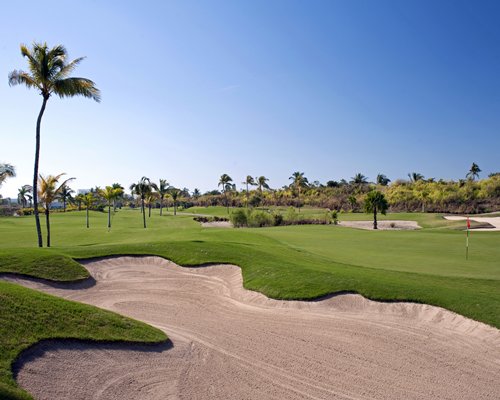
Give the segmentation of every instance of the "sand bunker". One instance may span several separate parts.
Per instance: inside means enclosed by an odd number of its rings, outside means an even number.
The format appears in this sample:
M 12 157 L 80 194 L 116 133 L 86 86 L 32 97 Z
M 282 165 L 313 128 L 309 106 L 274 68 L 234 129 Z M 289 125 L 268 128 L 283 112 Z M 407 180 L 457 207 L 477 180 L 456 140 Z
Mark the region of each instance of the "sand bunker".
M 240 268 L 233 266 L 215 266 L 185 269 L 158 257 L 120 257 L 84 263 L 96 280 L 95 286 L 79 290 L 68 290 L 14 278 L 9 279 L 62 297 L 90 304 L 144 321 L 165 331 L 172 340 L 172 348 L 162 345 L 153 347 L 59 342 L 44 343 L 36 346 L 22 357 L 16 381 L 38 399 L 288 399 L 495 399 L 500 391 L 500 331 L 437 307 L 407 303 L 377 303 L 352 294 L 334 296 L 326 300 L 311 302 L 271 300 L 260 294 L 243 289 Z
M 378 230 L 413 230 L 421 228 L 416 221 L 389 220 L 385 220 L 381 221 L 378 221 Z M 369 221 L 343 221 L 339 222 L 339 225 L 342 226 L 362 229 L 366 229 L 373 230 L 373 220 Z
M 227 221 L 211 221 L 213 222 L 209 222 L 201 223 L 201 226 L 207 228 L 232 228 L 232 226 L 231 222 Z
M 500 231 L 500 217 L 470 217 L 469 219 L 477 222 L 490 224 L 493 228 L 474 228 L 474 231 Z M 466 220 L 466 217 L 460 216 L 444 216 L 445 219 L 452 220 Z

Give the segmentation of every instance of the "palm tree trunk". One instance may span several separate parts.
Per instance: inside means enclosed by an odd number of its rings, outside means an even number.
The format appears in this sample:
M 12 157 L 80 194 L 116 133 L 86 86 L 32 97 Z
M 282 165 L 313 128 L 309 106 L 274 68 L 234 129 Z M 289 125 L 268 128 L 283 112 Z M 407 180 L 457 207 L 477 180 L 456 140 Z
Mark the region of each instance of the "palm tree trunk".
M 151 215 L 151 210 L 152 206 L 150 203 L 148 206 L 149 212 L 148 216 L 150 219 Z
M 86 212 L 86 227 L 89 228 L 89 208 L 87 205 Z
M 33 189 L 33 203 L 37 234 L 38 240 L 38 246 L 43 248 L 43 243 L 38 207 L 38 172 L 39 166 L 40 144 L 40 129 L 42 117 L 45 110 L 46 105 L 48 98 L 44 96 L 42 106 L 39 113 L 37 120 L 36 131 L 36 140 L 35 159 L 34 166 Z
M 248 181 L 246 184 L 246 190 L 247 188 L 246 194 L 247 203 L 246 201 L 246 207 L 248 210 L 249 200 L 249 190 Z
M 174 216 L 176 216 L 176 212 L 177 208 L 176 202 L 174 199 L 174 205 L 173 203 L 174 209 Z
M 228 203 L 226 191 L 224 191 L 225 202 L 226 204 L 227 212 L 229 215 L 229 205 Z
M 146 228 L 146 221 L 145 212 L 144 199 L 141 199 L 141 209 L 143 216 L 143 227 Z
M 50 212 L 48 206 L 45 211 L 46 216 L 46 220 L 47 236 L 47 247 L 50 247 L 50 221 L 49 216 Z
M 375 230 L 378 229 L 377 222 L 377 209 L 375 206 L 373 210 L 374 216 L 374 221 L 373 225 Z
M 63 212 L 66 212 L 66 200 L 64 197 L 63 202 Z
M 108 229 L 112 228 L 111 227 L 111 205 L 112 204 L 108 203 Z
M 163 197 L 161 197 L 160 202 L 160 216 L 162 216 L 163 202 Z

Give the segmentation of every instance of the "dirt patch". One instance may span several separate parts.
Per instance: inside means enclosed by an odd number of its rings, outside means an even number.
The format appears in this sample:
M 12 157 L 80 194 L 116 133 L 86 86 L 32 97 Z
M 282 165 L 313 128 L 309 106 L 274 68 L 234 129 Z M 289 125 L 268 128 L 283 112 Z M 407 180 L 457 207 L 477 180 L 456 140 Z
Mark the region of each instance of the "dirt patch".
M 22 361 L 17 376 L 18 383 L 39 399 L 288 399 L 494 399 L 500 391 L 500 331 L 496 329 L 437 307 L 410 303 L 378 303 L 354 294 L 336 295 L 320 301 L 277 301 L 243 288 L 240 268 L 228 265 L 186 269 L 158 257 L 120 257 L 83 263 L 97 282 L 94 286 L 80 290 L 57 288 L 16 278 L 10 280 L 66 298 L 90 304 L 144 321 L 165 331 L 172 340 L 172 348 L 150 351 L 133 347 L 113 348 L 108 345 L 52 342 Z
M 214 222 L 209 222 L 201 223 L 201 226 L 207 228 L 232 228 L 232 226 L 231 222 L 227 221 L 212 221 Z
M 385 220 L 381 221 L 378 221 L 378 230 L 415 230 L 421 228 L 416 221 L 389 220 Z M 342 226 L 361 229 L 373 230 L 373 220 L 369 221 L 343 221 L 339 222 L 339 225 Z

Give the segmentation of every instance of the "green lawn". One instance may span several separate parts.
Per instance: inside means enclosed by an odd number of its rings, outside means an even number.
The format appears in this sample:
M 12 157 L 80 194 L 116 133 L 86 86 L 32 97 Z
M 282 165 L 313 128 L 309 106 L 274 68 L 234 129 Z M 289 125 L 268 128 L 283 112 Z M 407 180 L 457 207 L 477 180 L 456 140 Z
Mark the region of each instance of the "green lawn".
M 83 279 L 87 273 L 74 259 L 119 254 L 153 254 L 162 256 L 183 265 L 195 265 L 218 262 L 238 264 L 242 269 L 245 287 L 259 291 L 271 297 L 285 299 L 310 299 L 338 291 L 358 292 L 369 298 L 383 300 L 408 300 L 440 306 L 500 328 L 500 232 L 471 232 L 469 260 L 465 260 L 465 233 L 453 228 L 462 227 L 463 223 L 445 221 L 440 215 L 415 213 L 387 215 L 383 218 L 417 220 L 423 229 L 416 231 L 368 231 L 332 226 L 296 226 L 248 229 L 229 229 L 203 228 L 188 215 L 181 212 L 175 217 L 169 213 L 160 218 L 156 209 L 144 230 L 139 210 L 122 210 L 113 215 L 113 228 L 108 232 L 105 213 L 91 213 L 91 229 L 85 229 L 85 212 L 59 213 L 52 216 L 52 249 L 34 248 L 36 241 L 33 217 L 0 218 L 0 272 L 18 272 L 30 275 L 61 280 Z M 36 323 L 34 316 L 43 310 L 35 302 L 35 292 L 24 289 L 16 301 L 22 305 L 14 309 L 1 307 L 0 318 L 9 317 L 5 332 L 21 332 L 9 336 L 12 348 L 21 349 L 42 337 L 71 336 L 79 322 L 68 319 L 65 328 L 57 334 L 40 330 L 40 336 L 25 338 L 25 332 L 9 326 L 14 321 L 12 314 L 29 326 Z M 190 209 L 185 212 L 222 216 L 228 215 L 224 207 Z M 367 214 L 340 214 L 340 219 L 370 219 Z M 301 214 L 324 215 L 324 210 L 302 209 Z M 11 362 L 18 350 L 9 351 L 4 366 Z M 7 292 L 12 285 L 3 284 L 0 288 L 0 296 Z M 3 384 L 12 385 L 11 376 L 3 375 Z M 53 304 L 58 307 L 70 302 L 54 299 Z M 54 308 L 53 319 L 58 319 L 60 309 Z M 122 338 L 124 331 L 116 331 L 115 339 Z M 0 342 L 2 356 L 8 343 Z

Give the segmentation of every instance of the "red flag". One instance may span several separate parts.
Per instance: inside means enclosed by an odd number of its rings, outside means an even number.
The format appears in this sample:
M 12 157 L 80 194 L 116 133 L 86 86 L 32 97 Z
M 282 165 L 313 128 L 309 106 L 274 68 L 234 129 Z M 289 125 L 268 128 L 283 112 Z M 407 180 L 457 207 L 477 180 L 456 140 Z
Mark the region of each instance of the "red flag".
M 467 217 L 467 229 L 470 229 L 470 224 L 469 217 Z

